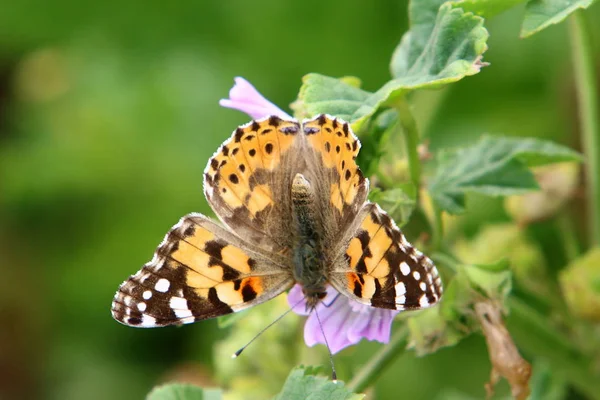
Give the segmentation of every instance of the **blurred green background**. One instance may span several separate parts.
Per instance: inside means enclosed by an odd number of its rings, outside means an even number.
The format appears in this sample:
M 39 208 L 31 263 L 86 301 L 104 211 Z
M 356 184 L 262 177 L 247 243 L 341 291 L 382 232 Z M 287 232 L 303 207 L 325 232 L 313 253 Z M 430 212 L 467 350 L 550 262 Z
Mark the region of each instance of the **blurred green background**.
M 213 373 L 215 363 L 214 342 L 223 334 L 212 320 L 177 329 L 138 330 L 121 326 L 110 317 L 110 303 L 119 284 L 148 260 L 165 233 L 183 214 L 193 211 L 211 213 L 202 194 L 202 172 L 209 156 L 237 125 L 249 119 L 243 114 L 218 107 L 218 99 L 226 97 L 236 75 L 245 77 L 273 102 L 285 108 L 295 99 L 303 74 L 316 72 L 332 76 L 358 75 L 367 90 L 375 90 L 389 78 L 388 62 L 407 25 L 406 2 L 388 0 L 373 2 L 353 0 L 285 2 L 232 0 L 219 2 L 181 0 L 169 3 L 149 1 L 141 5 L 114 1 L 94 2 L 28 0 L 2 2 L 0 21 L 0 399 L 141 399 L 154 385 L 176 377 L 202 383 L 219 382 Z M 523 9 L 517 8 L 486 23 L 491 35 L 485 61 L 492 63 L 478 74 L 441 91 L 418 93 L 413 99 L 420 125 L 433 150 L 470 141 L 485 132 L 542 137 L 579 149 L 572 71 L 565 24 L 553 27 L 525 41 L 517 38 Z M 379 382 L 378 399 L 467 397 L 482 398 L 490 369 L 483 337 L 475 335 L 457 346 L 418 360 L 410 351 L 385 372 Z M 486 223 L 505 218 L 498 201 L 493 201 L 466 218 L 465 231 L 473 233 Z M 339 355 L 340 371 L 356 370 L 381 344 L 364 343 Z M 542 250 L 551 255 L 552 240 L 540 233 Z M 261 376 L 264 380 L 279 388 L 281 377 Z M 592 7 L 587 17 L 598 21 L 600 7 Z M 217 362 L 234 370 L 236 361 L 225 360 Z M 594 42 L 600 43 L 600 27 L 595 23 Z

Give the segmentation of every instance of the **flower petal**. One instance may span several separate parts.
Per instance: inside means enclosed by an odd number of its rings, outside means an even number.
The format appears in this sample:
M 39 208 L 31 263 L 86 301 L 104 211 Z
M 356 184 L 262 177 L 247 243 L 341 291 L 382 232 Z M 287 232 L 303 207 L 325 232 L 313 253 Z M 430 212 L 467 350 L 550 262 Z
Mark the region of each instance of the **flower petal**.
M 309 310 L 307 310 L 306 303 L 305 295 L 302 291 L 302 286 L 296 283 L 288 293 L 287 299 L 289 306 L 294 309 L 292 310 L 296 313 L 300 315 L 309 315 Z
M 229 93 L 229 99 L 222 99 L 218 102 L 221 106 L 238 110 L 244 112 L 254 119 L 257 119 L 273 115 L 288 119 L 293 118 L 269 101 L 263 96 L 246 80 L 240 77 L 235 77 L 235 83 Z
M 384 343 L 389 343 L 392 320 L 399 311 L 380 309 L 358 303 L 339 294 L 336 290 L 329 286 L 327 288 L 327 295 L 317 306 L 315 312 L 307 311 L 301 285 L 295 285 L 287 296 L 290 306 L 297 304 L 293 311 L 301 315 L 309 315 L 305 325 L 304 336 L 306 344 L 311 347 L 318 343 L 325 344 L 323 333 L 326 337 L 332 353 L 335 354 L 344 348 L 357 343 L 362 339 L 375 340 Z M 319 324 L 317 312 L 322 324 L 322 330 Z

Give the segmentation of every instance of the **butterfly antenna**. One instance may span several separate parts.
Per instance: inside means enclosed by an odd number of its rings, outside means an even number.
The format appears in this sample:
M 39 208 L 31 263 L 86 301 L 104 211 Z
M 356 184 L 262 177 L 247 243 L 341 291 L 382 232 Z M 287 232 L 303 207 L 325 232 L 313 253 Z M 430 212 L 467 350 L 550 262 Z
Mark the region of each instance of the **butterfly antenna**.
M 332 379 L 334 383 L 337 383 L 337 375 L 334 364 L 333 357 L 332 353 L 325 334 L 316 306 L 313 309 L 316 315 L 326 346 L 329 354 L 329 358 L 332 370 Z
M 268 329 L 279 321 L 284 317 L 290 313 L 295 307 L 303 301 L 305 300 L 305 297 L 299 301 L 278 317 L 254 336 L 253 338 L 242 347 L 233 354 L 232 357 L 234 359 L 238 357 L 245 349 Z

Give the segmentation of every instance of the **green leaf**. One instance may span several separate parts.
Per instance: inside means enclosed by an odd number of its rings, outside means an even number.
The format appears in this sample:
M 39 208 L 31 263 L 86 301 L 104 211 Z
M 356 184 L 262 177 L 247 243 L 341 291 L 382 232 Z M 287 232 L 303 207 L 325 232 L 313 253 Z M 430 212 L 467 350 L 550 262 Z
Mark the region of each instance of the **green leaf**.
M 450 282 L 446 284 L 442 302 L 439 306 L 424 310 L 409 316 L 405 316 L 408 320 L 408 326 L 410 334 L 409 347 L 414 348 L 418 355 L 423 355 L 432 353 L 443 347 L 452 346 L 481 327 L 475 316 L 475 304 L 482 301 L 491 301 L 503 307 L 511 288 L 511 273 L 507 268 L 506 260 L 488 265 L 457 265 L 456 273 Z
M 413 89 L 436 88 L 479 72 L 482 65 L 481 56 L 487 48 L 488 32 L 483 26 L 483 19 L 471 13 L 465 13 L 461 8 L 454 8 L 449 4 L 443 4 L 440 8 L 440 0 L 411 1 L 411 30 L 404 35 L 392 58 L 391 69 L 394 79 L 388 82 L 375 93 L 371 93 L 358 88 L 349 79 L 338 79 L 316 74 L 309 74 L 304 77 L 298 98 L 293 107 L 296 116 L 301 118 L 321 113 L 326 113 L 340 117 L 353 124 L 353 129 L 358 130 L 364 121 L 382 107 L 392 106 L 395 100 Z
M 369 113 L 372 109 L 364 105 L 365 102 L 372 94 L 355 86 L 348 77 L 339 79 L 313 73 L 304 76 L 302 85 L 297 100 L 292 105 L 295 117 L 300 119 L 307 118 L 323 113 L 330 114 L 350 122 L 356 121 L 355 115 L 359 115 Z
M 527 0 L 457 0 L 450 3 L 455 7 L 459 7 L 468 12 L 472 12 L 484 18 L 488 19 L 509 9 L 521 3 L 523 3 Z
M 369 200 L 378 204 L 390 215 L 399 227 L 404 226 L 408 221 L 416 205 L 416 197 L 417 191 L 415 186 L 411 183 L 405 183 L 399 185 L 395 188 L 384 190 L 377 188 L 370 189 Z
M 474 145 L 456 150 L 444 151 L 439 154 L 437 171 L 429 185 L 429 190 L 434 201 L 444 210 L 452 214 L 464 213 L 465 205 L 465 193 L 474 192 L 492 196 L 504 196 L 524 193 L 528 191 L 538 189 L 538 185 L 529 168 L 536 166 L 565 161 L 579 161 L 583 159 L 580 154 L 568 148 L 543 140 L 528 138 L 512 138 L 486 135 Z
M 320 369 L 314 369 L 311 367 L 297 367 L 291 372 L 286 381 L 282 390 L 273 400 L 359 400 L 365 397 L 361 394 L 354 394 L 345 387 L 343 382 L 339 381 L 335 383 L 331 380 L 322 376 L 315 375 Z
M 565 298 L 567 304 L 572 313 L 582 318 L 597 322 L 600 321 L 600 267 L 600 247 L 595 247 L 590 250 L 583 256 L 575 260 L 571 263 L 560 273 L 559 280 L 561 290 Z
M 544 29 L 553 24 L 556 24 L 561 22 L 572 13 L 579 9 L 586 9 L 597 0 L 532 0 L 527 3 L 523 22 L 520 34 L 522 38 L 528 37 Z
M 488 32 L 483 26 L 483 19 L 471 13 L 465 12 L 459 8 L 453 8 L 449 2 L 438 7 L 442 2 L 438 0 L 426 0 L 410 2 L 409 15 L 412 27 L 403 37 L 392 57 L 391 64 L 391 73 L 395 79 L 382 88 L 378 93 L 393 89 L 392 95 L 399 91 L 411 89 L 436 87 L 459 80 L 468 75 L 472 75 L 480 71 L 481 65 L 480 60 L 487 47 Z
M 180 384 L 168 384 L 154 388 L 147 396 L 147 400 L 220 400 L 222 397 L 220 389 L 205 389 L 189 384 Z

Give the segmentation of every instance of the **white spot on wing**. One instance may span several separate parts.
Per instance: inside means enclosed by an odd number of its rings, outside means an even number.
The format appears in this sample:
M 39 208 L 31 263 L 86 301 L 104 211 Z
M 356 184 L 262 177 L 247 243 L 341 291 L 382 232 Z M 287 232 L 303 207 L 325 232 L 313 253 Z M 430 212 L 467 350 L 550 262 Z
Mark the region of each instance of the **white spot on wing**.
M 429 304 L 429 302 L 425 294 L 423 294 L 420 298 L 419 303 L 421 307 L 427 307 Z
M 402 262 L 400 265 L 400 269 L 402 274 L 405 276 L 406 276 L 410 273 L 411 269 L 410 268 L 406 262 Z
M 165 293 L 169 290 L 170 284 L 170 283 L 167 279 L 163 278 L 160 278 L 155 285 L 155 290 L 159 291 L 160 292 Z
M 192 313 L 189 309 L 187 301 L 185 298 L 172 296 L 169 303 L 171 308 L 174 312 L 177 317 L 181 319 L 192 317 Z
M 398 282 L 395 287 L 395 292 L 397 298 L 406 294 L 406 287 L 404 283 L 402 282 Z
M 421 277 L 419 272 L 418 271 L 414 271 L 413 274 L 414 279 L 418 281 L 419 281 Z
M 143 292 L 142 296 L 144 300 L 149 300 L 152 296 L 152 292 L 149 290 L 147 290 Z
M 147 306 L 145 302 L 141 302 L 137 304 L 137 307 L 139 311 L 144 312 L 146 310 Z
M 154 317 L 144 314 L 143 316 L 142 314 L 142 319 L 141 326 L 144 327 L 155 327 L 156 325 L 156 320 Z
M 419 286 L 422 291 L 426 291 L 427 286 L 425 282 L 421 282 L 420 281 Z

